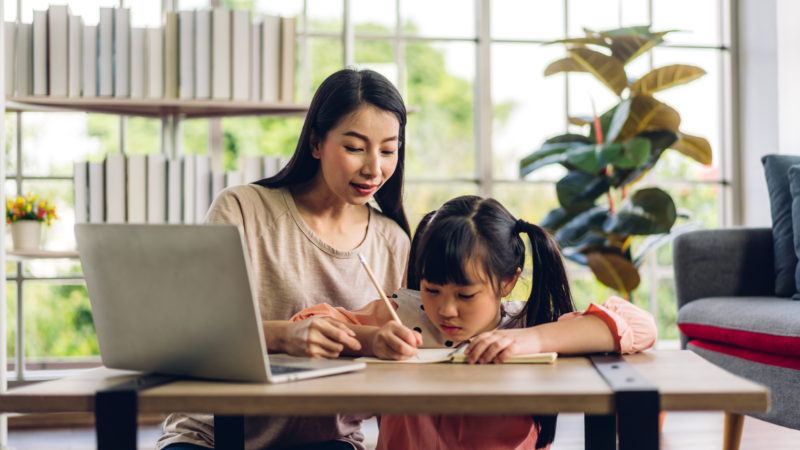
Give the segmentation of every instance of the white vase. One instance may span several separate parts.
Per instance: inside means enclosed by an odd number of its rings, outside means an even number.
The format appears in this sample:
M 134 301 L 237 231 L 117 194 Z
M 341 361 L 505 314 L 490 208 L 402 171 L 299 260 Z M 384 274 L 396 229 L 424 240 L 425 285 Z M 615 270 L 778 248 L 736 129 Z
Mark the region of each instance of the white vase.
M 20 220 L 12 223 L 11 228 L 13 247 L 16 250 L 35 250 L 39 249 L 41 237 L 42 222 L 33 220 Z

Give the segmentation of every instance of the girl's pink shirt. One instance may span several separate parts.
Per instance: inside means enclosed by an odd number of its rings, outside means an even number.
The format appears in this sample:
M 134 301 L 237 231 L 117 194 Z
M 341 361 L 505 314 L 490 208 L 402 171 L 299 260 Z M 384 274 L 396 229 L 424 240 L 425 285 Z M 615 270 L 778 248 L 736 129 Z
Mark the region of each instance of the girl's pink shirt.
M 382 415 L 377 449 L 382 450 L 392 448 L 415 449 L 435 448 L 444 449 L 533 449 L 539 434 L 530 416 L 469 416 L 447 415 Z M 617 352 L 624 354 L 640 352 L 653 346 L 657 336 L 656 324 L 651 314 L 618 297 L 610 297 L 603 305 L 591 304 L 586 310 L 563 315 L 558 320 L 565 320 L 588 314 L 596 316 L 605 322 L 615 338 Z M 316 316 L 327 316 L 352 324 L 380 326 L 391 320 L 391 316 L 382 300 L 374 300 L 358 311 L 349 311 L 324 304 L 319 304 L 301 311 L 291 318 L 293 322 Z

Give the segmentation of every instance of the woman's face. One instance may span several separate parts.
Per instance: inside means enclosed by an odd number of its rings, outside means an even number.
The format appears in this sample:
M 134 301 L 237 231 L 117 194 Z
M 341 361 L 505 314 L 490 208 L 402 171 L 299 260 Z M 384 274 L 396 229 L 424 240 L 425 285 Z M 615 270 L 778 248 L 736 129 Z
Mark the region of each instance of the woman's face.
M 466 266 L 475 269 L 467 274 L 471 280 L 486 280 L 467 285 L 461 285 L 453 283 L 441 284 L 432 283 L 422 278 L 420 284 L 421 296 L 425 312 L 434 325 L 454 342 L 462 342 L 482 332 L 496 329 L 500 319 L 500 303 L 503 296 L 511 292 L 516 281 L 517 277 L 502 283 L 500 296 L 494 286 L 482 272 L 472 263 Z
M 316 176 L 321 176 L 330 192 L 345 203 L 357 205 L 364 205 L 393 174 L 398 162 L 399 135 L 400 125 L 398 119 L 393 113 L 366 103 L 348 115 L 343 117 L 336 126 L 329 131 L 323 140 L 316 142 L 312 141 L 312 156 L 320 160 L 320 173 Z

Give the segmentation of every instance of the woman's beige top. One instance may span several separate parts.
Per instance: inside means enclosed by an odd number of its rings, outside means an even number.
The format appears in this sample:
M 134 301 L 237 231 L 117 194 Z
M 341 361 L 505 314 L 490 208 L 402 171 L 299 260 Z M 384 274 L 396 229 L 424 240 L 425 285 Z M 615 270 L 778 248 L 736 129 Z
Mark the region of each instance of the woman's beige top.
M 271 189 L 256 185 L 244 185 L 227 188 L 215 200 L 206 217 L 207 223 L 232 223 L 242 227 L 248 248 L 256 297 L 264 320 L 286 320 L 301 310 L 320 303 L 326 303 L 348 309 L 359 309 L 379 296 L 359 261 L 358 254 L 362 254 L 369 263 L 377 279 L 382 281 L 384 291 L 393 292 L 403 285 L 410 245 L 409 238 L 395 222 L 372 209 L 365 238 L 355 249 L 345 251 L 336 249 L 322 241 L 303 221 L 287 188 Z M 352 443 L 356 449 L 362 449 L 363 436 L 359 431 L 362 417 L 342 416 L 318 417 L 271 417 L 245 417 L 246 448 L 263 448 L 273 444 L 294 445 L 338 439 Z M 213 447 L 213 415 L 190 415 L 174 413 L 164 423 L 164 434 L 157 443 L 158 450 L 172 443 L 183 442 Z

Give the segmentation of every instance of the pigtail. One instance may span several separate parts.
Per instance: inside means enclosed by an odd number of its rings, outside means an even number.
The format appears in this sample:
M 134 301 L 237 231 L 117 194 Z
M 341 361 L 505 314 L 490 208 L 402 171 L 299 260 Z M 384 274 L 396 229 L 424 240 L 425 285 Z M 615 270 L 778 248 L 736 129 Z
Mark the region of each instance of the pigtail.
M 561 315 L 574 311 L 574 306 L 563 260 L 558 245 L 548 232 L 537 225 L 529 223 L 523 220 L 518 220 L 515 225 L 515 233 L 525 232 L 530 239 L 533 268 L 531 292 L 527 303 L 520 315 L 520 320 L 524 315 L 524 326 L 528 327 L 557 320 Z

